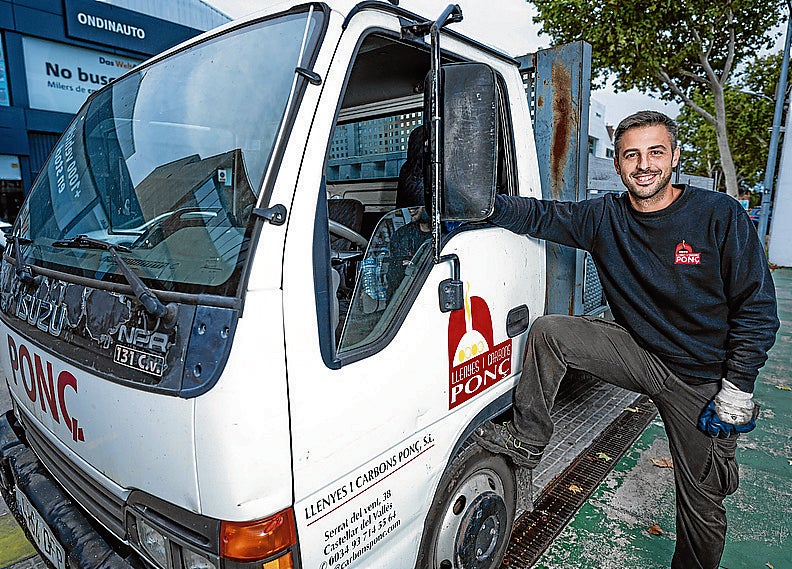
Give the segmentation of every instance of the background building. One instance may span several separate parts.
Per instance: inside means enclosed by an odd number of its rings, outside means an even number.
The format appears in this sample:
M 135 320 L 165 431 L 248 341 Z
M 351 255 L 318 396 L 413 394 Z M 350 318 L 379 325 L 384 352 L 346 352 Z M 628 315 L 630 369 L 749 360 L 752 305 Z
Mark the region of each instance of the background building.
M 149 57 L 200 33 L 230 21 L 228 16 L 200 0 L 0 0 L 0 219 L 11 221 L 16 217 L 23 198 L 58 139 L 88 95 Z
M 589 131 L 588 135 L 589 149 L 589 155 L 600 158 L 613 159 L 613 151 L 612 134 L 606 125 L 605 117 L 606 111 L 605 105 L 593 99 L 590 100 L 589 115 Z

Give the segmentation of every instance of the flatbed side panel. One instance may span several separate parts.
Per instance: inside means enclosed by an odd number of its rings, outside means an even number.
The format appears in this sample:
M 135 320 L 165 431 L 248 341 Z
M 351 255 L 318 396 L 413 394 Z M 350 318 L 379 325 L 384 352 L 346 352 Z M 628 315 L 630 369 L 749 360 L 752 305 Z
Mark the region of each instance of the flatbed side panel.
M 578 201 L 586 199 L 588 159 L 588 118 L 591 72 L 591 46 L 583 41 L 547 49 L 521 59 L 522 68 L 529 72 L 529 103 L 532 109 L 538 161 L 542 190 L 542 198 L 565 201 Z M 574 249 L 547 242 L 547 290 L 545 314 L 581 314 L 583 310 L 583 276 L 582 263 Z

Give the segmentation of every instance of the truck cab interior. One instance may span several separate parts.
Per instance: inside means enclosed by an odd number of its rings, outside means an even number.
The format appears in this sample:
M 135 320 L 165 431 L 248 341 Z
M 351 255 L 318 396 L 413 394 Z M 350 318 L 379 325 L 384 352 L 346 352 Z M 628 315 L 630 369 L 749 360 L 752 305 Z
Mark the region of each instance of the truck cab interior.
M 326 158 L 325 175 L 328 229 L 331 264 L 330 318 L 335 355 L 355 359 L 391 338 L 431 268 L 432 247 L 430 209 L 425 206 L 430 193 L 425 191 L 429 148 L 424 122 L 426 81 L 430 70 L 429 46 L 418 40 L 409 40 L 382 33 L 372 33 L 362 41 L 348 75 L 347 84 Z M 498 192 L 517 193 L 507 105 L 501 103 L 497 129 Z M 458 223 L 443 223 L 443 234 L 468 229 Z M 505 101 L 503 81 L 498 77 L 499 99 Z M 460 62 L 444 53 L 443 64 Z

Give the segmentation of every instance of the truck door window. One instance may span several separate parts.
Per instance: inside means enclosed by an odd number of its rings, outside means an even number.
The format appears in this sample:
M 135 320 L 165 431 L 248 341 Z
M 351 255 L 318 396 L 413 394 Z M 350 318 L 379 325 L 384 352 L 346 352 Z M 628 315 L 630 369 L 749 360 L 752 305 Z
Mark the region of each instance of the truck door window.
M 423 85 L 430 61 L 427 48 L 378 33 L 372 33 L 363 40 L 350 69 L 341 107 L 329 146 L 325 169 L 327 187 L 329 230 L 335 305 L 329 308 L 336 354 L 375 342 L 394 321 L 393 313 L 402 305 L 417 265 L 424 258 L 421 247 L 430 237 L 424 211 L 422 192 L 417 198 L 396 190 L 408 186 L 399 182 L 410 168 L 405 165 L 411 133 L 421 127 L 423 115 Z M 359 239 L 345 239 L 339 223 L 363 236 Z M 361 219 L 349 213 L 363 209 Z
M 365 210 L 360 231 L 365 241 L 356 254 L 333 249 L 331 253 L 334 289 L 336 305 L 330 308 L 336 355 L 353 361 L 381 349 L 394 335 L 432 266 L 431 222 L 424 206 L 422 163 L 414 157 L 422 156 L 426 141 L 423 126 L 423 89 L 430 62 L 429 52 L 423 47 L 375 32 L 363 41 L 353 64 L 326 160 L 325 174 L 329 204 L 338 199 L 359 201 Z M 514 192 L 513 152 L 507 106 L 501 105 L 504 109 L 499 130 L 499 192 Z M 340 208 L 330 207 L 330 242 L 335 241 L 332 212 Z M 449 232 L 459 224 L 446 224 L 443 231 Z M 501 80 L 501 101 L 506 101 Z
M 381 338 L 406 300 L 410 286 L 420 269 L 428 263 L 432 253 L 430 220 L 423 206 L 409 208 L 401 208 L 388 212 L 378 223 L 361 262 L 347 314 L 344 319 L 338 349 L 339 353 L 372 343 Z

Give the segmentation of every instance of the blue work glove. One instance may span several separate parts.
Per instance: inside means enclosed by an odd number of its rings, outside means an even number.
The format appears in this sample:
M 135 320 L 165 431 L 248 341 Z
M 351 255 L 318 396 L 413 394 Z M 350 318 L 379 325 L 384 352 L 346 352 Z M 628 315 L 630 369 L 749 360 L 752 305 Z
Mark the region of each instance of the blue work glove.
M 744 392 L 727 380 L 723 378 L 721 389 L 713 400 L 709 402 L 699 417 L 698 426 L 701 430 L 713 437 L 723 435 L 728 437 L 741 433 L 747 433 L 754 429 L 759 412 L 759 405 L 753 404 L 752 393 Z

